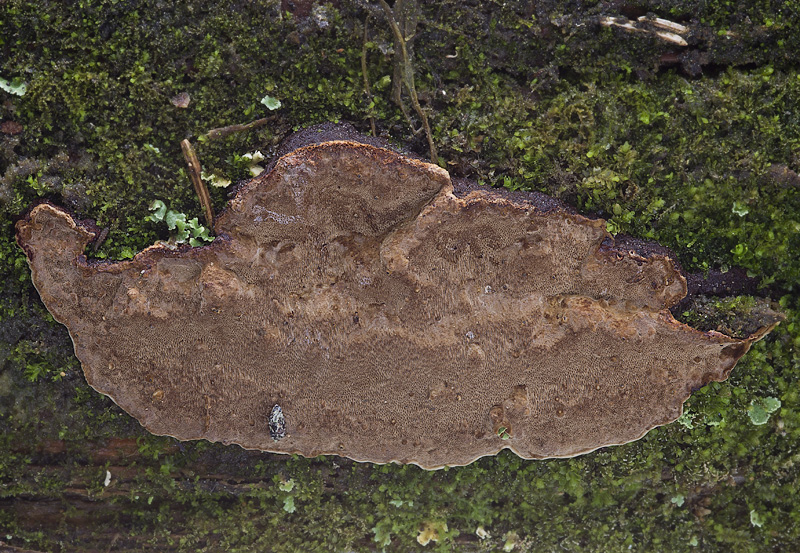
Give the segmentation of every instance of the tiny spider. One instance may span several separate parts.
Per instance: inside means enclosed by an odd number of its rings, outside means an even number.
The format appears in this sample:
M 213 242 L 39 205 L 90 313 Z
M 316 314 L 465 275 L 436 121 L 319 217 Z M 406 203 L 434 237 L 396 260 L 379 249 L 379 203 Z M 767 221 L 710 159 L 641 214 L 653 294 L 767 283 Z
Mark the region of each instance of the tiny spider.
M 275 404 L 271 411 L 269 422 L 269 432 L 272 439 L 276 441 L 285 437 L 285 418 L 281 407 L 277 404 Z

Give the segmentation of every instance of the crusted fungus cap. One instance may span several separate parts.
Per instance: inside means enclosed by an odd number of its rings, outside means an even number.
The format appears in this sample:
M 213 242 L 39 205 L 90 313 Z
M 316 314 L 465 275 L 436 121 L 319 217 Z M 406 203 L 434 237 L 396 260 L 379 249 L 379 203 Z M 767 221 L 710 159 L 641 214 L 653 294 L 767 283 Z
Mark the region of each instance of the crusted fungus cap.
M 637 439 L 653 427 L 675 420 L 690 392 L 713 380 L 724 380 L 737 361 L 771 326 L 741 341 L 716 332 L 700 332 L 675 321 L 668 310 L 686 295 L 686 281 L 667 252 L 620 247 L 606 231 L 604 221 L 580 216 L 543 197 L 452 184 L 445 170 L 380 147 L 348 141 L 331 141 L 299 148 L 279 158 L 272 169 L 242 187 L 215 224 L 217 238 L 208 246 L 171 250 L 156 244 L 122 263 L 88 262 L 82 253 L 97 229 L 50 204 L 37 205 L 17 226 L 17 240 L 27 255 L 36 288 L 53 316 L 68 327 L 88 382 L 157 434 L 238 444 L 246 448 L 311 456 L 331 453 L 362 461 L 414 463 L 426 468 L 465 464 L 508 447 L 524 458 L 566 457 Z

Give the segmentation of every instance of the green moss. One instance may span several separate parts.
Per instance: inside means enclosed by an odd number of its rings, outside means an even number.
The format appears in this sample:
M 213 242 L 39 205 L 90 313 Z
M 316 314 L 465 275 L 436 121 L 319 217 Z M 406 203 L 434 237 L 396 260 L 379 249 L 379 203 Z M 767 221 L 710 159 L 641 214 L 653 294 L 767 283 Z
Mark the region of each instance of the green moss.
M 168 236 L 146 218 L 151 201 L 161 199 L 190 219 L 202 215 L 185 171 L 179 140 L 190 137 L 207 172 L 218 172 L 235 181 L 248 176 L 241 155 L 258 149 L 268 155 L 291 129 L 326 120 L 349 120 L 365 131 L 374 116 L 379 131 L 424 153 L 426 146 L 390 99 L 391 37 L 382 19 L 370 16 L 367 61 L 372 97 L 364 95 L 360 63 L 365 12 L 349 1 L 323 12 L 324 25 L 280 15 L 278 3 L 221 2 L 213 5 L 84 1 L 79 5 L 11 0 L 0 6 L 2 78 L 20 77 L 27 85 L 25 96 L 2 96 L 0 116 L 23 124 L 25 133 L 0 143 L 0 450 L 0 534 L 14 545 L 41 550 L 106 550 L 111 542 L 130 550 L 224 551 L 449 550 L 475 546 L 485 549 L 618 551 L 787 551 L 800 549 L 800 514 L 795 500 L 800 463 L 792 445 L 800 439 L 800 306 L 797 298 L 800 196 L 796 178 L 800 142 L 797 11 L 776 9 L 767 1 L 738 6 L 728 3 L 644 2 L 641 9 L 695 26 L 689 55 L 705 56 L 705 76 L 657 64 L 672 47 L 653 39 L 597 26 L 596 17 L 610 14 L 608 3 L 537 2 L 425 3 L 415 46 L 417 86 L 445 166 L 456 176 L 467 175 L 510 188 L 543 190 L 610 219 L 610 230 L 658 240 L 674 249 L 689 271 L 738 265 L 785 294 L 780 303 L 788 317 L 769 338 L 756 344 L 728 379 L 693 393 L 683 422 L 654 430 L 637 442 L 567 460 L 523 461 L 508 452 L 461 467 L 431 473 L 412 466 L 358 464 L 338 457 L 310 459 L 256 453 L 204 442 L 180 443 L 150 434 L 84 381 L 66 331 L 47 315 L 32 288 L 24 256 L 13 242 L 13 219 L 37 199 L 51 199 L 111 230 L 96 257 L 118 258 Z M 748 332 L 731 321 L 753 313 L 754 299 L 712 300 L 689 316 L 700 326 Z M 197 140 L 211 129 L 276 114 L 270 125 L 219 140 Z M 49 524 L 31 523 L 21 505 L 40 500 L 55 506 Z M 763 425 L 752 424 L 750 406 L 769 397 L 782 403 Z M 439 525 L 441 539 L 423 548 L 415 539 L 427 523 Z M 135 441 L 130 452 L 97 457 L 113 438 Z M 192 96 L 188 109 L 177 108 L 169 100 L 182 91 Z M 267 95 L 282 102 L 273 113 L 259 101 Z M 224 206 L 226 191 L 211 190 L 216 209 Z

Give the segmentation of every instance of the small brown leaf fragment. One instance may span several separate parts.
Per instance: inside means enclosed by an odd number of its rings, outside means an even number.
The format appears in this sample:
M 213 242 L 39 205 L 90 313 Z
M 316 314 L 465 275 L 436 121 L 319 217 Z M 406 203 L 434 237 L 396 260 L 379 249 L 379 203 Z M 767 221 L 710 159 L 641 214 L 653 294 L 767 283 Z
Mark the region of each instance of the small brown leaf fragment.
M 0 123 L 0 132 L 7 135 L 16 135 L 22 133 L 24 129 L 23 125 L 15 121 L 7 120 Z
M 170 99 L 170 101 L 174 106 L 178 108 L 185 109 L 189 107 L 191 100 L 190 95 L 186 92 L 181 92 L 175 96 Z

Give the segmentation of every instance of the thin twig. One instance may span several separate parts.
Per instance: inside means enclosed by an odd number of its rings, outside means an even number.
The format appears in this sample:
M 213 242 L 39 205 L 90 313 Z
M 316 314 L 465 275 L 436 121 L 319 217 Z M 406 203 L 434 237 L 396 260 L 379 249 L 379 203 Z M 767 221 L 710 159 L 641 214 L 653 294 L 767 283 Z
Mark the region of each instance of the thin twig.
M 361 60 L 361 64 L 365 93 L 370 104 L 372 103 L 372 97 L 369 82 L 367 67 L 367 58 L 368 16 L 364 21 L 364 27 L 362 49 Z M 372 136 L 376 136 L 376 129 L 375 120 L 372 114 L 372 108 L 370 108 L 370 121 Z
M 403 81 L 411 100 L 412 105 L 422 121 L 423 127 L 425 131 L 429 146 L 431 162 L 438 163 L 438 157 L 427 117 L 419 102 L 415 86 L 413 68 L 407 52 L 406 39 L 403 35 L 394 16 L 392 9 L 385 0 L 379 0 L 397 42 L 400 46 L 403 65 Z
M 264 125 L 269 122 L 273 121 L 277 118 L 276 114 L 271 116 L 256 120 L 246 124 L 240 124 L 223 127 L 210 130 L 204 137 L 205 138 L 211 140 L 219 139 L 238 132 L 247 131 Z
M 197 195 L 204 211 L 206 221 L 209 228 L 213 228 L 213 214 L 210 197 L 208 190 L 201 178 L 201 167 L 196 154 L 188 139 L 184 139 L 181 144 L 184 157 L 188 165 L 190 178 L 194 186 Z
M 681 36 L 674 32 L 659 31 L 640 27 L 636 25 L 626 18 L 620 17 L 604 16 L 599 21 L 601 25 L 608 27 L 616 27 L 635 32 L 645 33 L 657 36 L 663 40 L 670 42 L 679 46 L 688 46 L 687 41 Z M 680 30 L 680 32 L 685 32 L 689 29 L 684 26 L 662 19 L 651 20 L 644 18 L 639 18 L 639 24 L 645 24 L 649 23 L 657 27 L 664 29 Z
M 105 241 L 110 231 L 110 227 L 104 227 L 99 234 L 95 239 L 92 245 L 93 251 L 97 252 L 104 241 Z
M 681 34 L 688 32 L 689 28 L 678 23 L 661 18 L 656 18 L 650 19 L 645 16 L 640 16 L 638 19 L 639 22 L 648 22 L 655 26 L 680 35 Z

